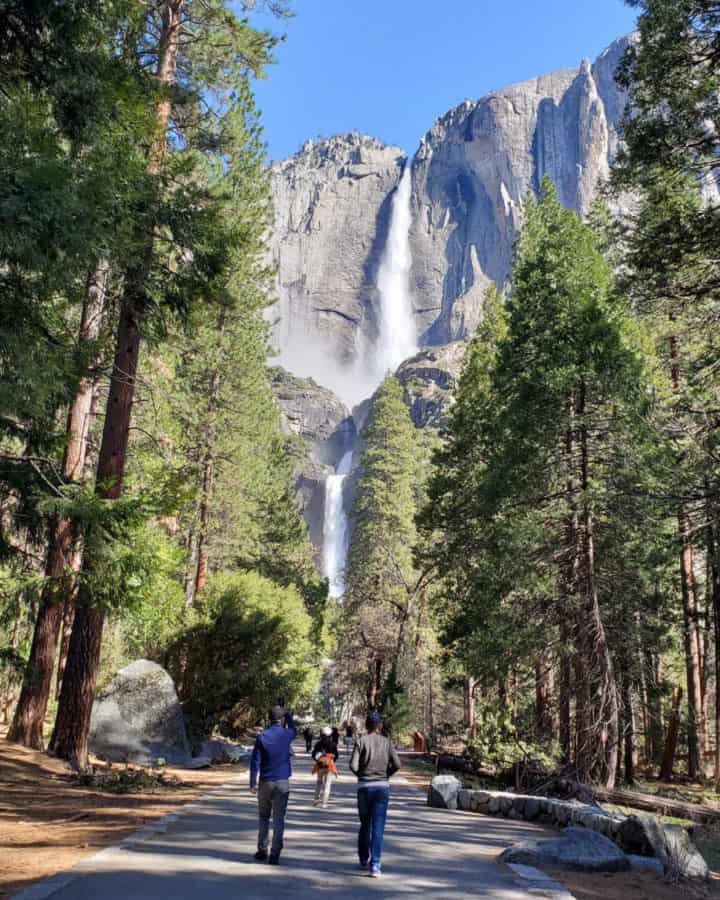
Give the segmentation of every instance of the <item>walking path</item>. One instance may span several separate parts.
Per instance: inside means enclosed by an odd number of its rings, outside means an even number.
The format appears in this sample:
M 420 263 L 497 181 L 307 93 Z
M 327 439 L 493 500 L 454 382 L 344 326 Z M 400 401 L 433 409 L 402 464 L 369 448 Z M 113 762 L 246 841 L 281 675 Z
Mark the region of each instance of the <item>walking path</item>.
M 279 868 L 255 862 L 257 819 L 255 797 L 249 793 L 246 772 L 148 830 L 94 856 L 69 873 L 49 879 L 16 895 L 17 900 L 166 900 L 250 900 L 254 898 L 338 898 L 373 896 L 383 898 L 421 896 L 439 900 L 474 897 L 504 900 L 571 896 L 553 890 L 551 883 L 540 886 L 498 866 L 493 859 L 509 844 L 537 837 L 542 829 L 527 823 L 427 808 L 424 794 L 399 778 L 393 779 L 381 879 L 370 879 L 357 865 L 356 845 L 357 823 L 354 780 L 347 769 L 348 755 L 342 754 L 329 810 L 312 808 L 313 785 L 310 758 L 297 747 L 283 854 Z

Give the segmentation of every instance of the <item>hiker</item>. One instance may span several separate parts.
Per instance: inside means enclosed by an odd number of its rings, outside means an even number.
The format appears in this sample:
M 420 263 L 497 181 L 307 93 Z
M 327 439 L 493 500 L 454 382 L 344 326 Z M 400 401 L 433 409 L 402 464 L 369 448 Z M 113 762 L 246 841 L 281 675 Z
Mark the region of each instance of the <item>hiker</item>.
M 354 742 L 354 727 L 352 722 L 348 721 L 346 725 L 345 732 L 345 737 L 344 739 L 345 747 L 348 753 L 351 753 Z
M 315 765 L 312 772 L 317 775 L 315 794 L 313 805 L 327 808 L 329 801 L 332 777 L 338 777 L 337 769 L 335 764 L 338 758 L 338 747 L 332 738 L 332 730 L 326 726 L 321 731 L 320 737 L 312 751 L 312 756 L 315 761 Z
M 309 753 L 311 752 L 312 742 L 313 736 L 313 732 L 310 726 L 306 725 L 302 732 L 302 736 L 304 737 L 306 745 L 306 752 Z
M 339 746 L 339 741 L 340 737 L 338 728 L 335 726 L 333 726 L 331 732 L 332 739 L 335 744 Z
M 366 720 L 367 735 L 356 741 L 348 767 L 358 779 L 357 799 L 360 822 L 358 837 L 358 854 L 361 867 L 368 868 L 369 877 L 380 877 L 383 840 L 390 793 L 389 778 L 399 770 L 400 764 L 397 752 L 389 739 L 382 734 L 383 720 L 379 713 L 371 711 Z
M 258 795 L 259 828 L 258 833 L 258 848 L 254 858 L 258 861 L 268 860 L 269 864 L 278 865 L 283 843 L 283 838 L 290 787 L 291 768 L 290 759 L 292 742 L 296 736 L 297 730 L 291 711 L 287 711 L 279 704 L 272 708 L 270 715 L 271 725 L 257 736 L 251 758 L 250 771 L 250 790 Z M 271 815 L 273 827 L 272 845 L 268 859 L 268 843 Z

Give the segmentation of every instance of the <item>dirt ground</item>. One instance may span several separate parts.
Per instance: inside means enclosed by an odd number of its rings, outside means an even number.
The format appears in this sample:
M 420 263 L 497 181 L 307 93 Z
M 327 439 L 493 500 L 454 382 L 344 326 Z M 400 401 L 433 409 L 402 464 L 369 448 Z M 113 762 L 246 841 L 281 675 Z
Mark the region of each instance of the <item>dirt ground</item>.
M 242 766 L 221 766 L 195 771 L 166 769 L 167 776 L 176 776 L 182 783 L 178 787 L 165 788 L 160 791 L 118 795 L 78 786 L 64 762 L 0 739 L 0 898 L 5 898 L 36 880 L 71 868 L 84 857 L 119 841 L 148 822 L 161 817 L 245 770 Z
M 582 873 L 548 868 L 544 870 L 557 881 L 565 885 L 577 900 L 681 900 L 691 900 L 707 898 L 720 898 L 720 883 L 716 878 L 706 885 L 692 885 L 685 882 L 681 884 L 672 883 L 649 873 Z

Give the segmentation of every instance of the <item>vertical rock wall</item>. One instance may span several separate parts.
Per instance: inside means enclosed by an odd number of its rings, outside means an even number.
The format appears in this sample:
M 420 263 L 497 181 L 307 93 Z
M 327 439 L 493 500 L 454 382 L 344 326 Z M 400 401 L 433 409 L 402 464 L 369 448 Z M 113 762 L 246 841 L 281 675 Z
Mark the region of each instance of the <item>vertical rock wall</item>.
M 628 41 L 616 41 L 591 65 L 586 59 L 576 70 L 564 70 L 494 92 L 480 100 L 461 104 L 440 118 L 422 140 L 414 158 L 411 242 L 413 254 L 412 287 L 419 335 L 426 346 L 470 337 L 480 318 L 483 292 L 492 281 L 502 285 L 508 277 L 523 199 L 549 174 L 564 204 L 585 214 L 594 198 L 617 147 L 617 127 L 627 100 L 612 78 Z M 377 268 L 387 233 L 391 196 L 399 181 L 405 159 L 403 151 L 355 133 L 307 143 L 295 157 L 277 164 L 272 171 L 275 218 L 273 253 L 279 269 L 276 341 L 282 352 L 280 362 L 299 375 L 311 375 L 355 403 L 361 396 L 351 390 L 358 377 L 349 366 L 376 336 Z

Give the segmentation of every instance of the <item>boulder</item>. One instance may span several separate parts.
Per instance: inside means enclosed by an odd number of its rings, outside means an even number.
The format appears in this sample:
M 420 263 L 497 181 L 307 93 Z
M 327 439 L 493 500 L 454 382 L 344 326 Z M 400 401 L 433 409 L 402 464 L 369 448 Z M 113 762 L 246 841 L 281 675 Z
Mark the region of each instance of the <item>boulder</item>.
M 653 854 L 662 863 L 665 873 L 674 877 L 697 879 L 707 879 L 709 872 L 707 864 L 693 843 L 687 830 L 681 826 L 663 825 L 653 816 L 639 816 L 637 818 L 644 833 L 646 842 Z
M 664 873 L 664 867 L 660 860 L 655 857 L 651 857 L 634 855 L 629 854 L 628 859 L 633 870 L 644 872 L 650 872 L 661 877 Z
M 213 764 L 235 764 L 250 757 L 250 752 L 239 746 L 228 741 L 217 739 L 202 742 L 197 748 L 196 758 L 208 757 Z
M 434 777 L 429 788 L 428 799 L 428 805 L 434 807 L 455 810 L 458 808 L 458 795 L 462 787 L 462 783 L 454 775 L 439 775 Z
M 99 693 L 93 706 L 90 729 L 90 750 L 104 760 L 150 765 L 161 759 L 169 765 L 184 766 L 191 760 L 191 754 L 182 711 L 172 678 L 162 667 L 148 660 L 137 660 L 118 672 L 107 687 Z
M 630 863 L 626 855 L 609 839 L 595 832 L 582 828 L 566 828 L 561 836 L 555 839 L 519 844 L 508 849 L 499 857 L 503 862 L 520 864 L 532 866 L 555 865 L 575 870 L 597 872 L 610 872 L 627 871 L 630 867 Z

